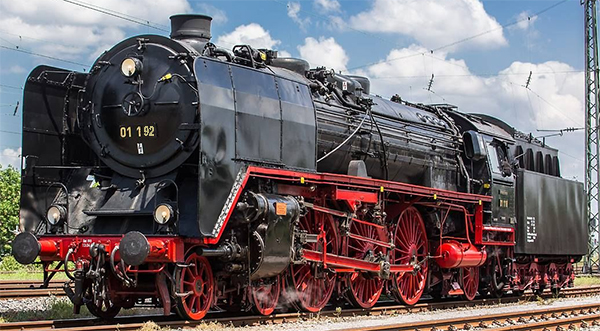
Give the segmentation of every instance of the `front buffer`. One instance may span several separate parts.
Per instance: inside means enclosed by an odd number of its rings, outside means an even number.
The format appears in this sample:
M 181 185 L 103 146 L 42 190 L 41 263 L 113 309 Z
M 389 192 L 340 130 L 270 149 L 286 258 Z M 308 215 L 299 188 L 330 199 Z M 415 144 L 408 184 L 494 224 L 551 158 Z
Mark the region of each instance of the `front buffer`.
M 15 259 L 21 264 L 31 264 L 38 256 L 44 266 L 45 286 L 57 272 L 64 272 L 69 279 L 64 286 L 64 290 L 74 305 L 74 313 L 79 313 L 80 307 L 85 304 L 93 315 L 104 318 L 111 318 L 117 314 L 122 307 L 129 308 L 140 298 L 158 298 L 163 304 L 166 314 L 170 314 L 170 306 L 169 289 L 165 278 L 168 264 L 183 263 L 186 244 L 183 238 L 172 236 L 146 236 L 138 232 L 130 232 L 123 236 L 99 236 L 45 235 L 37 237 L 30 232 L 20 233 L 13 241 L 12 249 Z M 147 281 L 154 277 L 153 283 Z M 55 266 L 52 262 L 59 262 Z

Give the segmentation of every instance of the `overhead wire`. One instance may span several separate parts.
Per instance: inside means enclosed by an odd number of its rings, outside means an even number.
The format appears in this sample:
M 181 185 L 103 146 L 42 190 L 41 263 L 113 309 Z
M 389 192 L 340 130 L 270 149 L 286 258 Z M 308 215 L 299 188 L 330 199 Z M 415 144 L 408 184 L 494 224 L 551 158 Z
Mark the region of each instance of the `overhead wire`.
M 140 18 L 125 14 L 109 9 L 80 1 L 68 0 L 60 0 L 62 1 L 107 15 L 144 26 L 159 30 L 165 32 L 171 32 L 168 30 L 160 26 L 167 27 L 164 25 L 156 23 Z M 70 60 L 22 49 L 19 45 L 1 37 L 0 40 L 15 46 L 14 48 L 4 45 L 0 45 L 0 48 L 49 59 L 85 67 L 84 72 L 89 65 Z M 20 38 L 24 37 L 30 39 L 56 44 L 57 43 L 37 38 L 25 36 L 8 32 L 7 34 L 18 36 Z
M 537 12 L 531 16 L 513 21 L 499 26 L 465 38 L 432 49 L 426 52 L 420 52 L 400 57 L 388 59 L 382 61 L 374 62 L 362 65 L 349 68 L 346 70 L 349 71 L 359 69 L 377 64 L 386 63 L 392 62 L 416 56 L 427 53 L 431 53 L 451 47 L 480 37 L 490 33 L 522 22 L 526 20 L 537 17 L 546 12 L 562 4 L 567 2 L 569 0 L 563 0 L 556 3 Z
M 584 162 L 583 160 L 579 158 L 565 152 L 563 151 L 565 150 L 560 150 L 559 153 L 562 154 L 563 154 L 573 159 L 582 163 Z
M 563 0 L 556 3 L 537 12 L 533 15 L 504 24 L 496 28 L 491 29 L 475 35 L 461 39 L 452 43 L 448 44 L 432 49 L 432 53 L 433 52 L 454 46 L 461 43 L 472 40 L 492 32 L 511 26 L 518 24 L 527 20 L 531 20 L 532 18 L 536 18 L 542 14 L 562 4 L 567 2 L 569 0 Z
M 0 29 L 0 33 L 1 31 L 3 35 L 9 35 L 19 37 L 20 39 L 24 38 L 26 39 L 30 39 L 38 41 L 42 41 L 48 43 L 56 43 L 46 40 L 37 38 L 26 36 L 20 34 L 12 33 L 6 30 Z M 6 41 L 13 44 L 17 46 L 19 46 L 9 41 Z M 61 43 L 60 45 L 62 45 Z
M 6 30 L 4 30 L 0 29 L 0 31 L 4 36 L 8 35 L 17 37 L 21 40 L 24 39 L 28 39 L 36 41 L 44 42 L 44 43 L 57 45 L 64 46 L 82 46 L 79 44 L 66 44 L 62 42 L 52 41 L 45 39 L 37 38 L 21 34 L 12 33 Z M 10 43 L 16 46 L 20 46 L 14 43 L 4 39 L 0 39 Z
M 541 100 L 545 103 L 559 112 L 559 113 L 568 118 L 572 121 L 577 124 L 581 124 L 580 123 L 568 116 L 564 115 L 563 111 L 554 105 L 537 93 L 529 88 L 527 89 L 532 92 L 535 95 Z
M 90 67 L 88 66 L 90 65 L 77 62 L 56 57 L 30 51 L 21 49 L 22 48 L 14 48 L 3 45 L 0 45 L 0 48 L 27 54 L 34 56 L 45 58 L 62 62 L 76 65 L 86 67 Z
M 60 0 L 67 3 L 98 12 L 107 15 L 144 26 L 165 32 L 170 32 L 168 29 L 162 28 L 167 26 L 157 23 L 151 22 L 148 20 L 133 16 L 124 14 L 113 10 L 95 5 L 80 1 L 68 0 Z M 15 48 L 9 47 L 5 45 L 0 45 L 0 48 L 23 53 L 35 56 L 72 64 L 80 66 L 89 67 L 89 64 L 85 64 L 48 55 L 22 49 L 16 44 L 1 37 L 0 39 L 15 46 Z M 36 38 L 19 35 L 11 33 L 7 33 L 10 34 L 35 40 L 49 42 L 49 41 Z M 55 43 L 54 41 L 49 43 Z
M 23 133 L 19 132 L 11 131 L 4 130 L 0 130 L 0 132 L 4 133 L 13 134 L 21 135 Z
M 95 11 L 117 18 L 134 23 L 152 28 L 158 30 L 165 32 L 171 32 L 167 29 L 165 29 L 155 25 L 150 24 L 150 21 L 123 14 L 116 11 L 78 1 L 68 0 L 62 0 L 62 1 L 91 10 Z
M 378 39 L 386 43 L 391 43 L 398 44 L 387 38 L 382 37 L 379 35 L 362 30 L 354 28 L 348 25 L 344 25 L 344 28 L 369 36 L 375 39 Z M 299 9 L 297 13 L 303 13 L 313 17 L 317 17 L 317 16 L 328 19 L 332 17 L 329 15 L 322 14 L 312 10 L 310 11 Z M 279 0 L 271 0 L 274 2 L 283 6 L 288 7 L 288 2 Z
M 11 44 L 17 48 L 21 47 L 19 45 L 12 42 L 8 40 L 1 37 L 0 36 L 0 40 L 8 43 Z
M 11 89 L 9 90 L 4 90 L 0 91 L 0 94 L 5 94 L 18 95 L 22 96 L 22 92 L 18 92 L 14 91 L 11 90 L 16 90 L 23 91 L 23 88 L 21 87 L 14 86 L 2 84 L 0 84 L 0 88 Z
M 529 72 L 517 72 L 515 73 L 480 73 L 458 74 L 444 74 L 436 75 L 436 77 L 467 77 L 506 76 L 514 76 L 529 75 Z M 427 75 L 401 75 L 399 76 L 382 76 L 373 78 L 369 78 L 372 80 L 383 79 L 392 79 L 415 78 L 431 77 Z M 537 76 L 546 75 L 556 75 L 572 73 L 584 73 L 584 70 L 567 70 L 563 71 L 541 72 L 531 74 Z
M 562 117 L 571 121 L 575 124 L 577 125 L 581 125 L 582 124 L 578 121 L 565 114 L 565 112 L 545 99 L 540 95 L 534 91 L 529 88 L 525 88 L 525 86 L 506 80 L 508 83 L 513 85 L 519 87 L 523 88 L 530 92 L 541 100 L 545 102 L 547 104 L 552 108 L 558 112 L 558 114 L 562 116 Z M 532 107 L 531 105 L 532 109 L 533 111 L 533 105 Z M 528 97 L 529 99 L 529 95 L 528 93 Z
M 0 84 L 0 87 L 3 87 L 13 89 L 23 90 L 23 87 L 13 86 L 10 85 Z
M 154 22 L 144 18 L 131 15 L 108 8 L 99 6 L 98 5 L 83 1 L 77 1 L 77 2 L 97 8 L 103 10 L 107 11 L 126 17 L 139 20 L 140 21 L 148 23 L 158 27 L 163 27 L 166 29 L 171 28 L 167 25 L 156 22 Z

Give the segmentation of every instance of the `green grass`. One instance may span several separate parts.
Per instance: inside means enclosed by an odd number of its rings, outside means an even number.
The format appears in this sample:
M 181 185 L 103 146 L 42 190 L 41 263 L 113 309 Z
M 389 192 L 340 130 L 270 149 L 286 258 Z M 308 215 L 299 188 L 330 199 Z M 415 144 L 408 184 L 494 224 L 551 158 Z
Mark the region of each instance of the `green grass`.
M 36 280 L 43 281 L 43 271 L 41 263 L 35 263 L 28 265 L 22 265 L 17 262 L 12 256 L 5 256 L 0 259 L 0 280 Z M 61 280 L 65 280 L 67 279 L 66 275 L 62 272 L 57 272 L 53 279 Z
M 19 270 L 21 271 L 0 272 L 0 280 L 26 280 L 43 281 L 43 272 L 31 272 L 23 270 Z M 55 276 L 51 279 L 56 280 L 68 280 L 65 274 L 61 272 L 57 272 Z
M 574 286 L 587 286 L 600 285 L 600 277 L 592 276 L 577 276 L 574 281 Z

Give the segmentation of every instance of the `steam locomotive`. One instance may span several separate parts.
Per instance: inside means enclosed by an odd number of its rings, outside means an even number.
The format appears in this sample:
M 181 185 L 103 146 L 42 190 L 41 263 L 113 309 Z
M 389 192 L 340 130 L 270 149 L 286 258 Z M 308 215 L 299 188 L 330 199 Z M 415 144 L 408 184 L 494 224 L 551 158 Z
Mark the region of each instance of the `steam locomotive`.
M 384 295 L 413 306 L 424 293 L 434 296 L 459 296 L 472 301 L 477 294 L 494 296 L 550 288 L 555 292 L 573 283 L 573 264 L 587 253 L 586 205 L 582 184 L 561 177 L 557 150 L 491 116 L 461 113 L 455 106 L 412 104 L 397 95 L 388 100 L 370 93 L 370 81 L 364 77 L 338 74 L 326 68 L 310 68 L 306 60 L 277 57 L 277 52 L 238 44 L 228 51 L 210 42 L 210 17 L 199 15 L 171 16 L 171 36 L 143 35 L 125 39 L 99 57 L 87 74 L 41 65 L 31 72 L 24 87 L 23 112 L 21 231 L 12 242 L 13 255 L 23 265 L 40 259 L 45 268 L 45 284 L 59 271 L 68 276 L 64 289 L 78 314 L 84 304 L 96 317 L 112 318 L 123 308 L 150 304 L 192 320 L 201 320 L 211 308 L 271 314 L 279 304 L 311 312 L 321 311 L 333 298 L 361 308 L 370 308 Z

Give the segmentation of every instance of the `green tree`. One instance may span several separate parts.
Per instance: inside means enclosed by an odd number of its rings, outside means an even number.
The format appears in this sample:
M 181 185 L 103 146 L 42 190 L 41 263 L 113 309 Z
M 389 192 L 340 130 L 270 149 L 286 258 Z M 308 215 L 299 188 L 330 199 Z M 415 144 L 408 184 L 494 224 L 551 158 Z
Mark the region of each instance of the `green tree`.
M 0 167 L 0 257 L 4 256 L 9 254 L 11 249 L 10 243 L 15 236 L 13 232 L 18 226 L 19 222 L 19 210 L 20 188 L 20 175 L 18 171 L 11 166 L 3 169 L 1 164 Z

